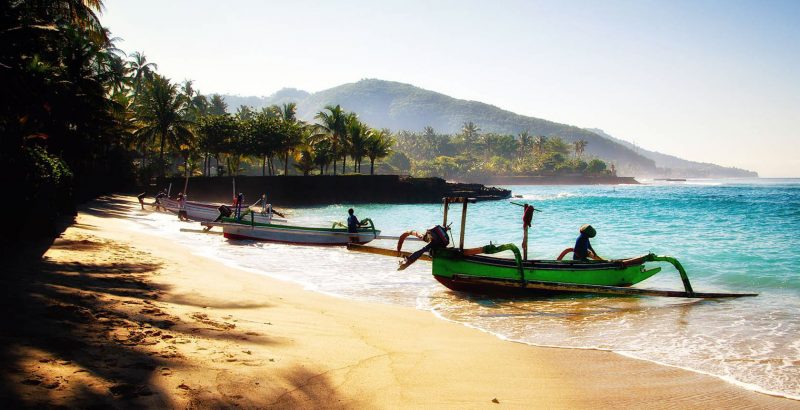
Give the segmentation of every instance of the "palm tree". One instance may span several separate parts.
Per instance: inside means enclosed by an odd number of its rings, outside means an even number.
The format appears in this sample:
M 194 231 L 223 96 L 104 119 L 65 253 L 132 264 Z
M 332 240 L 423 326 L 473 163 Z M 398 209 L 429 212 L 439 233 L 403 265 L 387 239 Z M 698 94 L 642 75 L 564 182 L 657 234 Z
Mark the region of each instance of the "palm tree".
M 324 175 L 326 170 L 334 157 L 331 140 L 326 139 L 316 140 L 311 146 L 313 155 L 313 163 L 320 168 L 320 175 Z
M 280 124 L 277 118 L 272 115 L 268 110 L 260 110 L 253 118 L 248 129 L 248 144 L 251 148 L 250 150 L 253 155 L 262 158 L 262 177 L 268 169 L 270 175 L 274 175 L 275 171 L 272 159 L 280 150 L 281 141 Z
M 574 147 L 575 155 L 580 158 L 584 152 L 586 147 L 588 144 L 588 142 L 582 139 L 573 142 Z
M 523 131 L 518 134 L 518 150 L 517 157 L 520 158 L 524 157 L 529 151 L 533 145 L 533 139 L 528 131 Z
M 547 143 L 548 138 L 545 136 L 536 136 L 534 139 L 533 143 L 535 151 L 537 156 L 540 157 L 542 156 L 545 150 Z
M 164 77 L 154 73 L 152 80 L 148 81 L 137 107 L 139 128 L 135 133 L 149 140 L 159 139 L 161 170 L 161 176 L 165 176 L 165 165 L 164 156 L 166 147 L 177 148 L 184 144 L 189 145 L 194 136 L 191 127 L 195 124 L 183 117 L 186 109 L 185 99 L 181 98 L 178 92 L 177 86 Z
M 227 104 L 222 97 L 218 94 L 213 94 L 210 100 L 209 113 L 213 115 L 223 115 L 227 113 Z
M 313 153 L 309 147 L 305 147 L 300 149 L 295 156 L 295 161 L 294 166 L 298 171 L 302 172 L 304 176 L 308 176 L 311 171 L 316 167 L 314 158 Z
M 255 113 L 250 106 L 242 105 L 241 105 L 237 108 L 236 117 L 241 121 L 248 121 L 254 118 Z
M 471 121 L 464 123 L 461 131 L 464 137 L 465 142 L 471 142 L 476 140 L 481 129 Z
M 288 162 L 291 154 L 303 141 L 302 127 L 298 124 L 295 123 L 281 122 L 279 127 L 280 141 L 279 150 L 283 153 L 284 163 L 284 176 L 288 175 Z
M 308 176 L 311 171 L 317 166 L 315 154 L 315 149 L 314 145 L 316 141 L 313 129 L 310 127 L 306 126 L 301 128 L 301 141 L 295 148 L 294 162 L 293 166 L 305 176 Z
M 229 115 L 218 116 L 208 115 L 200 118 L 196 127 L 199 140 L 199 147 L 202 152 L 206 154 L 206 173 L 210 175 L 211 162 L 209 157 L 213 157 L 216 161 L 217 167 L 221 163 L 220 154 L 225 151 L 230 139 L 230 136 L 236 133 L 237 123 L 235 119 Z
M 293 123 L 297 122 L 296 114 L 297 106 L 296 102 L 291 102 L 287 103 L 284 103 L 281 108 L 278 108 L 278 111 L 281 117 L 284 122 Z
M 430 126 L 426 126 L 423 130 L 423 136 L 427 138 L 434 138 L 436 135 L 436 133 L 434 129 Z
M 347 118 L 347 147 L 350 154 L 354 161 L 354 172 L 360 172 L 360 166 L 361 160 L 365 154 L 365 144 L 370 132 L 369 127 L 357 119 L 359 118 L 352 112 Z
M 317 131 L 327 135 L 331 141 L 331 148 L 333 155 L 334 175 L 336 175 L 336 167 L 340 143 L 346 134 L 346 112 L 338 105 L 334 106 L 328 105 L 323 108 L 329 112 L 321 111 L 314 116 L 319 122 L 315 127 Z
M 153 75 L 158 68 L 156 63 L 148 63 L 145 54 L 138 52 L 134 52 L 130 55 L 130 59 L 128 63 L 131 75 L 130 80 L 133 85 L 133 102 L 135 103 L 141 91 L 142 86 L 145 81 L 151 80 Z
M 374 164 L 376 159 L 381 159 L 387 157 L 391 152 L 391 148 L 395 142 L 390 136 L 388 130 L 383 129 L 381 130 L 373 130 L 370 134 L 365 145 L 365 154 L 370 160 L 370 175 L 374 175 Z

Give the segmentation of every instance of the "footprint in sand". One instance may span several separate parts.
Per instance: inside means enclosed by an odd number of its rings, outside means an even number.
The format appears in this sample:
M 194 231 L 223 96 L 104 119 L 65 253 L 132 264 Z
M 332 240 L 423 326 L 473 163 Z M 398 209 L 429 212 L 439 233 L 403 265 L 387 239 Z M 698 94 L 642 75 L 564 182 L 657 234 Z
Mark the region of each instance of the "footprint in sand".
M 198 312 L 191 314 L 192 318 L 199 322 L 213 327 L 218 330 L 229 330 L 234 329 L 236 325 L 231 323 L 215 321 L 209 318 L 207 314 Z

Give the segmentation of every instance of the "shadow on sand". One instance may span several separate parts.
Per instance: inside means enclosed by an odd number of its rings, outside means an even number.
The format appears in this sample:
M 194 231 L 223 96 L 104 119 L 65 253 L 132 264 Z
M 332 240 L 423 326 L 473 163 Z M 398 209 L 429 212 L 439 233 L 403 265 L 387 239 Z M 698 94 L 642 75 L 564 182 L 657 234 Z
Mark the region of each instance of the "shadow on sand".
M 227 395 L 218 386 L 200 394 L 172 379 L 160 384 L 152 383 L 158 377 L 168 377 L 179 368 L 198 365 L 182 355 L 174 343 L 181 339 L 212 339 L 238 343 L 283 344 L 266 335 L 254 339 L 251 334 L 199 313 L 186 318 L 177 317 L 162 310 L 159 301 L 170 288 L 152 282 L 153 275 L 158 275 L 162 265 L 147 254 L 113 241 L 98 238 L 85 230 L 86 235 L 71 235 L 49 241 L 51 250 L 70 253 L 58 262 L 44 254 L 40 245 L 12 266 L 8 265 L 0 277 L 0 364 L 0 408 L 170 408 L 180 403 L 192 408 L 255 407 L 273 406 L 278 408 L 309 407 L 325 407 L 338 401 L 335 387 L 330 385 L 324 375 L 305 374 L 302 366 L 283 378 L 284 385 L 295 386 L 276 400 L 254 393 L 247 395 Z M 127 215 L 129 208 L 109 200 L 84 211 L 90 213 L 96 212 L 106 217 Z M 235 305 L 200 300 L 199 296 L 175 301 L 187 305 L 233 306 L 239 309 L 269 307 L 266 303 Z M 246 390 L 246 386 L 232 386 L 231 389 Z M 171 386 L 172 392 L 159 386 Z

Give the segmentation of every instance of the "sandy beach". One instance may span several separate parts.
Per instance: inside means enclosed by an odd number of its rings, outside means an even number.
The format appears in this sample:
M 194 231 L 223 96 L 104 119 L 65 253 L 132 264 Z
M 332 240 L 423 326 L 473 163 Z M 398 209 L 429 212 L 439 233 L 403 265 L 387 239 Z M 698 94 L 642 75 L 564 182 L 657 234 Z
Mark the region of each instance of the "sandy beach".
M 3 275 L 2 352 L 3 367 L 0 401 L 12 406 L 39 406 L 150 408 L 578 408 L 622 407 L 649 408 L 800 408 L 800 402 L 753 392 L 711 376 L 627 358 L 612 352 L 536 347 L 501 340 L 489 334 L 437 318 L 429 312 L 394 306 L 358 302 L 328 296 L 193 255 L 186 247 L 133 228 L 129 212 L 139 206 L 134 197 L 112 196 L 82 206 L 76 220 L 51 246 L 40 262 L 23 265 Z

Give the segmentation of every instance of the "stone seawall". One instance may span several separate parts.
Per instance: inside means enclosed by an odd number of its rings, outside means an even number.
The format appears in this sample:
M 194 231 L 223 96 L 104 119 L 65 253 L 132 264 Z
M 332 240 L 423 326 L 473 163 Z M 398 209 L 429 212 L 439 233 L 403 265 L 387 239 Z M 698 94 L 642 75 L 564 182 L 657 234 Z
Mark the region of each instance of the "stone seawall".
M 247 202 L 255 202 L 262 194 L 266 194 L 269 202 L 282 206 L 364 203 L 439 203 L 444 196 L 464 196 L 473 197 L 479 200 L 491 200 L 507 198 L 512 194 L 509 190 L 484 186 L 480 184 L 449 183 L 440 178 L 415 178 L 392 175 L 351 175 L 337 176 L 327 175 L 325 176 L 237 176 L 235 180 L 236 192 L 242 192 Z M 227 203 L 232 200 L 234 177 L 194 177 L 189 179 L 187 193 L 190 200 Z M 147 193 L 150 197 L 160 190 L 172 184 L 172 197 L 183 190 L 185 179 L 177 177 L 160 179 L 155 188 L 151 188 Z

